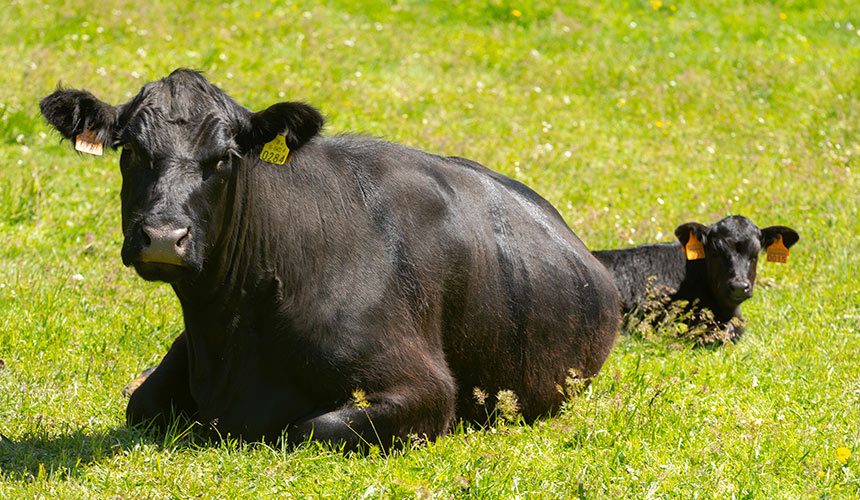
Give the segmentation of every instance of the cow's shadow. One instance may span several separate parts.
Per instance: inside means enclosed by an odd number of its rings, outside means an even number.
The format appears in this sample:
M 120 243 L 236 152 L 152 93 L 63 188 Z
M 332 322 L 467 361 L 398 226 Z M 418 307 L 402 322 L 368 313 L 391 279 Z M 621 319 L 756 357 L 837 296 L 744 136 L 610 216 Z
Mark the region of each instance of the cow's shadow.
M 194 445 L 199 439 L 194 432 L 163 433 L 152 430 L 130 428 L 124 426 L 102 432 L 92 432 L 85 429 L 81 429 L 55 436 L 25 435 L 13 440 L 0 435 L 0 480 L 26 482 L 44 478 L 65 479 L 78 476 L 95 464 L 106 461 L 142 446 L 153 446 L 157 448 L 180 448 Z

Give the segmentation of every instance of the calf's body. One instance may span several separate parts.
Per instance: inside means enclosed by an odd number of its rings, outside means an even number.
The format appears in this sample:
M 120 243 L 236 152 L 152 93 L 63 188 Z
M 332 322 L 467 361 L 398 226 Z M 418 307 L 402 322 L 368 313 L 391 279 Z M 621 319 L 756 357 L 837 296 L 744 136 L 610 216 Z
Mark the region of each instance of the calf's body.
M 165 79 L 149 84 L 129 103 L 113 108 L 80 91 L 61 90 L 42 101 L 43 114 L 69 139 L 94 125 L 98 137 L 123 148 L 123 260 L 146 278 L 170 282 L 181 303 L 186 327 L 159 365 L 132 395 L 127 409 L 128 423 L 165 422 L 172 410 L 191 415 L 225 433 L 249 439 L 278 438 L 285 430 L 291 443 L 312 438 L 343 443 L 351 449 L 366 443 L 388 444 L 413 433 L 434 438 L 445 433 L 455 417 L 481 421 L 493 408 L 480 407 L 472 396 L 474 387 L 491 394 L 507 389 L 515 392 L 523 416 L 529 420 L 557 409 L 564 398 L 558 389 L 571 369 L 586 378 L 598 373 L 613 344 L 619 321 L 618 295 L 611 278 L 549 203 L 527 187 L 469 160 L 435 155 L 362 136 L 318 136 L 323 119 L 310 106 L 286 102 L 257 113 L 245 110 L 195 72 L 178 70 Z M 259 160 L 261 146 L 283 132 L 292 153 L 289 162 L 280 166 Z M 68 109 L 86 116 L 85 109 L 95 110 L 96 119 L 69 120 Z

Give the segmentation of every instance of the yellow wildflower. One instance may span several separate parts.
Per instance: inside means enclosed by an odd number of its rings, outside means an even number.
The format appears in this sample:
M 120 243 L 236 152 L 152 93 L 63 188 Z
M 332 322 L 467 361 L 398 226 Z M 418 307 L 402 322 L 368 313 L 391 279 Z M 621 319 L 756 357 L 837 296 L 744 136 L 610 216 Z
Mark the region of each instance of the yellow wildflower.
M 846 465 L 848 459 L 851 454 L 851 450 L 845 447 L 838 447 L 836 450 L 836 456 L 837 460 Z
M 515 17 L 519 17 L 523 14 L 522 13 L 520 10 L 514 9 L 511 12 L 511 14 Z
M 655 123 L 656 127 L 661 128 L 663 127 L 663 123 L 660 121 L 656 121 Z
M 662 5 L 662 1 L 660 0 L 650 0 L 651 6 L 653 10 L 659 10 Z
M 781 12 L 779 13 L 779 17 L 782 21 L 783 20 L 787 19 L 787 15 L 783 12 Z

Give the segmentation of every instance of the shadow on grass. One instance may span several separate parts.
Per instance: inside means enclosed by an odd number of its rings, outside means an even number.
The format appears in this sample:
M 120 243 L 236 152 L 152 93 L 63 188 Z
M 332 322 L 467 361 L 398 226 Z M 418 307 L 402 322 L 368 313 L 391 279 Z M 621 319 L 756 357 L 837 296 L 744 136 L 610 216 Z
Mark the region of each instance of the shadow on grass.
M 155 446 L 161 448 L 173 448 L 193 445 L 200 440 L 193 433 L 185 431 L 163 433 L 150 429 L 144 430 L 126 427 L 122 427 L 103 432 L 89 432 L 85 430 L 77 430 L 56 436 L 25 435 L 15 441 L 0 434 L 0 480 L 26 482 L 45 479 L 60 480 L 78 476 L 83 471 L 94 464 L 109 461 L 118 455 L 122 455 L 141 446 Z

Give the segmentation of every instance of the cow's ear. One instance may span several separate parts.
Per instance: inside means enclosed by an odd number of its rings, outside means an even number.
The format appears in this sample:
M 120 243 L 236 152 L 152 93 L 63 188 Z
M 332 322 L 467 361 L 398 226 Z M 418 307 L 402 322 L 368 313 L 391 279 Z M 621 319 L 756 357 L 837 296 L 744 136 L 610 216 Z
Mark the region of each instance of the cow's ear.
M 693 222 L 689 222 L 680 225 L 676 228 L 674 233 L 683 246 L 686 246 L 692 232 L 699 241 L 704 244 L 707 243 L 707 239 L 708 227 L 699 223 Z
M 296 150 L 320 132 L 324 124 L 324 119 L 320 112 L 311 106 L 298 102 L 282 102 L 271 106 L 264 110 L 251 114 L 248 118 L 237 138 L 241 148 L 246 152 L 271 141 L 279 134 L 284 134 L 286 143 L 290 150 Z
M 106 144 L 110 145 L 112 134 L 117 118 L 117 111 L 115 107 L 100 100 L 87 91 L 60 88 L 51 94 L 43 98 L 40 103 L 40 108 L 43 115 L 50 124 L 57 129 L 64 138 L 74 141 L 82 134 L 86 134 L 86 140 L 91 143 Z
M 789 248 L 799 240 L 799 234 L 791 228 L 784 226 L 770 226 L 761 230 L 762 235 L 761 244 L 762 248 L 766 248 L 778 240 L 779 236 L 782 236 L 783 245 L 787 248 Z

